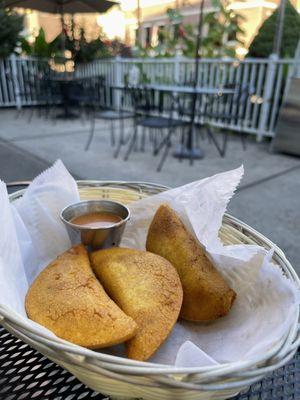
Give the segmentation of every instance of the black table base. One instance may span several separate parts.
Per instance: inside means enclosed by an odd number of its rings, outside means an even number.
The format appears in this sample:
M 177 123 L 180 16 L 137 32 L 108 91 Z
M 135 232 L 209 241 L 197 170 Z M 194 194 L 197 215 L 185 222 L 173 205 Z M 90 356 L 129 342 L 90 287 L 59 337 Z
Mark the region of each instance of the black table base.
M 196 148 L 188 149 L 190 148 L 180 146 L 177 150 L 173 153 L 174 157 L 181 159 L 188 159 L 192 160 L 201 159 L 204 157 L 204 151 L 200 148 Z
M 75 119 L 79 118 L 79 115 L 75 113 L 68 111 L 57 115 L 56 116 L 57 119 Z
M 80 399 L 91 400 L 93 399 L 98 400 L 110 399 L 108 397 L 95 392 L 87 387 L 71 374 L 59 366 L 55 364 L 38 352 L 0 327 L 0 400 L 76 400 Z M 290 363 L 274 372 L 273 374 L 261 381 L 251 386 L 248 391 L 233 398 L 233 400 L 300 400 L 300 351 Z

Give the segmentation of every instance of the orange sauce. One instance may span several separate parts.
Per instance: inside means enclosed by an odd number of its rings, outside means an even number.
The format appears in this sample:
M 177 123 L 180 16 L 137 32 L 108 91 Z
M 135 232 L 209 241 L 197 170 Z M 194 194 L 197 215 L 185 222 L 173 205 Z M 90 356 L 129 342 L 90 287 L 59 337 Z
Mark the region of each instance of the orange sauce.
M 92 212 L 75 217 L 70 221 L 71 223 L 89 228 L 103 228 L 108 227 L 120 222 L 122 219 L 121 217 L 115 214 L 107 212 Z

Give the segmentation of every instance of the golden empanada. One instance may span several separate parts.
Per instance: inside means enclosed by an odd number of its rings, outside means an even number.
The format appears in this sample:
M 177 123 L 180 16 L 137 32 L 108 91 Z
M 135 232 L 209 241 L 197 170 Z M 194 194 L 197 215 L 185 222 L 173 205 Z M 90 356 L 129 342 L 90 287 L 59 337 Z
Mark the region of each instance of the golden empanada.
M 195 321 L 210 321 L 226 315 L 229 311 L 234 301 L 236 295 L 213 265 L 206 255 L 203 249 L 194 237 L 186 228 L 176 213 L 167 205 L 161 205 L 158 209 L 153 219 L 149 229 L 147 238 L 146 249 L 167 259 L 176 269 L 179 275 L 183 288 L 183 302 L 180 316 L 184 319 Z
M 90 256 L 92 267 L 108 294 L 120 307 L 124 312 L 135 320 L 138 326 L 137 334 L 126 343 L 128 357 L 137 360 L 147 360 L 158 348 L 168 336 L 177 320 L 182 302 L 182 287 L 177 273 L 174 267 L 165 259 L 149 252 L 124 248 L 113 248 L 94 252 Z
M 79 345 L 90 348 L 101 348 L 120 343 L 130 339 L 136 332 L 137 326 L 133 319 L 125 314 L 107 295 L 93 273 L 86 250 L 83 245 L 78 245 L 65 252 L 45 268 L 34 281 L 27 294 L 25 304 L 28 317 L 52 331 L 59 337 Z

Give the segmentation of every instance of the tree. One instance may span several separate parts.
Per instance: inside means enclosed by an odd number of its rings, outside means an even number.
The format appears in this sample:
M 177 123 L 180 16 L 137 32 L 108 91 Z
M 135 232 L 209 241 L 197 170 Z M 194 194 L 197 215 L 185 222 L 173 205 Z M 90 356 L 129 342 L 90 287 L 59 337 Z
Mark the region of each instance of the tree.
M 21 37 L 20 33 L 23 29 L 23 17 L 19 15 L 12 11 L 5 9 L 1 0 L 0 1 L 0 58 L 5 58 L 15 51 L 16 48 L 20 41 Z
M 38 35 L 35 39 L 35 40 L 32 44 L 28 42 L 26 38 L 22 38 L 21 41 L 21 45 L 23 53 L 33 56 L 37 57 L 46 58 L 50 58 L 58 51 L 59 47 L 59 38 L 55 38 L 53 41 L 48 43 L 46 40 L 45 33 L 43 29 L 44 28 L 40 28 Z
M 230 1 L 212 0 L 212 4 L 217 10 L 206 14 L 204 18 L 204 24 L 208 24 L 208 31 L 207 36 L 203 38 L 202 45 L 202 56 L 207 57 L 217 57 L 228 56 L 235 57 L 235 49 L 237 44 L 243 44 L 241 38 L 244 33 L 243 29 L 239 26 L 244 17 L 230 9 Z
M 300 37 L 300 17 L 298 13 L 289 1 L 287 1 L 285 11 L 284 26 L 283 31 L 281 51 L 281 56 L 286 58 L 293 57 Z M 278 8 L 262 25 L 257 35 L 251 43 L 248 54 L 249 57 L 267 57 L 273 52 L 273 42 L 275 35 L 278 13 Z
M 211 57 L 234 56 L 237 43 L 242 43 L 241 38 L 244 32 L 240 27 L 240 23 L 243 19 L 243 17 L 230 9 L 230 0 L 212 0 L 211 2 L 214 7 L 214 11 L 205 14 L 203 23 L 208 25 L 208 34 L 203 38 L 202 42 L 201 55 L 205 57 Z M 143 56 L 154 55 L 160 57 L 173 57 L 178 51 L 185 56 L 190 57 L 195 57 L 197 34 L 198 36 L 197 26 L 182 23 L 183 17 L 178 9 L 168 9 L 167 13 L 169 21 L 168 25 L 158 32 L 158 44 L 154 47 L 149 46 L 146 48 L 139 47 L 137 56 Z

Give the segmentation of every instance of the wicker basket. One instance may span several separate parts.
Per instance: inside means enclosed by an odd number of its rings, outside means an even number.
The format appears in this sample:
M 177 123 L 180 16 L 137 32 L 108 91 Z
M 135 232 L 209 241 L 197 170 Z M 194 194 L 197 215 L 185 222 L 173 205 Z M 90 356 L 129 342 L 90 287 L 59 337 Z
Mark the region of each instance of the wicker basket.
M 41 334 L 24 319 L 14 312 L 0 305 L 0 322 L 10 332 L 39 351 L 46 356 L 72 373 L 81 381 L 89 387 L 97 391 L 119 399 L 142 398 L 146 400 L 219 399 L 225 399 L 233 396 L 253 383 L 261 379 L 268 373 L 280 367 L 292 358 L 300 342 L 299 325 L 299 308 L 290 329 L 284 338 L 268 351 L 249 361 L 239 362 L 206 367 L 178 368 L 144 362 L 140 362 L 100 353 L 80 347 L 59 339 L 54 339 L 46 334 Z M 163 191 L 167 187 L 144 183 L 89 181 L 79 181 L 78 185 L 82 199 L 107 198 L 127 203 Z M 281 250 L 265 237 L 250 227 L 229 215 L 225 215 L 220 233 L 220 237 L 225 244 L 236 244 L 240 243 L 257 244 L 268 249 L 275 248 L 273 259 L 282 269 L 288 278 L 292 280 L 300 287 L 297 275 Z M 20 191 L 10 196 L 12 201 L 24 193 Z

